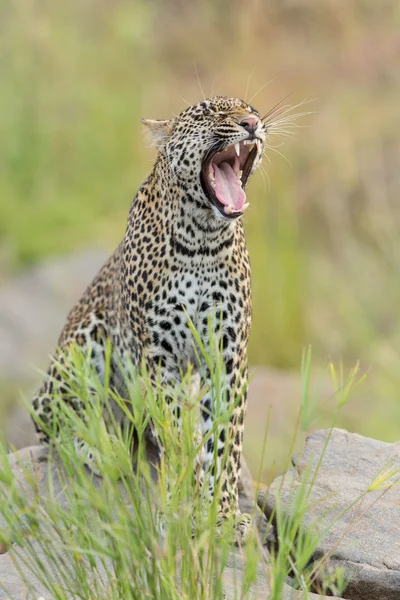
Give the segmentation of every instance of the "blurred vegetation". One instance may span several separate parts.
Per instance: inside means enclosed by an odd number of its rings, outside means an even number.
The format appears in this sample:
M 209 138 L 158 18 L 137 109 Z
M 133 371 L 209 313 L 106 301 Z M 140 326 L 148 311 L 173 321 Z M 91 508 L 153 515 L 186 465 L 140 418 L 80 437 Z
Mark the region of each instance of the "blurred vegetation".
M 252 363 L 299 368 L 302 348 L 310 342 L 323 365 L 331 355 L 351 362 L 359 358 L 364 369 L 371 368 L 367 393 L 380 400 L 361 431 L 387 439 L 398 437 L 400 417 L 400 324 L 397 313 L 400 300 L 399 266 L 400 112 L 400 5 L 397 1 L 341 0 L 291 0 L 211 2 L 102 0 L 70 1 L 7 0 L 0 5 L 1 133 L 0 186 L 0 279 L 50 254 L 63 253 L 87 245 L 100 245 L 112 249 L 122 237 L 130 201 L 154 160 L 140 131 L 140 117 L 167 118 L 212 92 L 243 97 L 265 112 L 287 94 L 293 105 L 307 97 L 317 98 L 310 107 L 315 113 L 298 121 L 306 127 L 277 150 L 288 158 L 290 165 L 277 153 L 270 150 L 266 177 L 259 172 L 248 187 L 251 206 L 245 217 L 253 268 L 254 322 L 250 351 Z

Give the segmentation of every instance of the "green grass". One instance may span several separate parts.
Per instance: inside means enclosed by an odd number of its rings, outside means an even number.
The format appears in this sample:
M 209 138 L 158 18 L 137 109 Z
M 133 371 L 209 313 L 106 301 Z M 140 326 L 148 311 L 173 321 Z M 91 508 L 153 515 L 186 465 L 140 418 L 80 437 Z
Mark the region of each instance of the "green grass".
M 151 386 L 144 370 L 140 379 L 129 368 L 125 371 L 128 394 L 124 399 L 109 388 L 109 353 L 103 383 L 91 369 L 87 357 L 72 348 L 67 358 L 65 380 L 73 395 L 78 394 L 84 403 L 85 419 L 80 419 L 67 404 L 54 397 L 55 420 L 52 424 L 42 421 L 53 441 L 49 459 L 50 467 L 55 451 L 59 457 L 57 474 L 67 500 L 62 503 L 49 470 L 45 493 L 40 495 L 36 474 L 27 468 L 24 477 L 32 498 L 27 503 L 27 491 L 18 486 L 4 447 L 0 456 L 0 506 L 5 525 L 0 532 L 0 542 L 9 548 L 12 559 L 29 580 L 34 573 L 53 599 L 64 600 L 71 595 L 86 600 L 125 600 L 145 598 L 217 600 L 223 597 L 223 578 L 234 543 L 233 521 L 228 518 L 221 528 L 217 519 L 218 497 L 208 504 L 195 480 L 193 467 L 200 445 L 194 442 L 200 400 L 185 395 L 186 379 L 176 395 L 186 407 L 182 414 L 182 427 L 179 434 L 164 396 L 172 393 L 163 386 Z M 268 570 L 263 563 L 261 541 L 254 529 L 241 552 L 245 567 L 241 577 L 237 572 L 236 598 L 246 599 L 261 567 L 269 581 L 272 600 L 281 600 L 284 582 L 290 574 L 294 586 L 307 598 L 315 583 L 315 575 L 325 568 L 324 558 L 314 564 L 311 557 L 325 532 L 315 523 L 305 529 L 304 518 L 310 503 L 310 494 L 323 457 L 323 452 L 317 466 L 303 470 L 299 488 L 292 496 L 289 510 L 285 517 L 279 489 L 276 496 L 275 509 L 271 517 L 279 543 L 272 549 Z M 308 387 L 312 358 L 309 351 L 304 356 L 302 375 L 304 383 L 299 422 L 302 426 L 294 434 L 288 462 L 298 436 L 304 439 L 314 410 Z M 149 417 L 155 422 L 167 451 L 158 468 L 158 484 L 152 475 L 153 468 L 147 460 L 144 433 Z M 362 380 L 356 367 L 346 376 L 332 366 L 331 371 L 337 391 L 337 410 L 341 409 Z M 89 444 L 96 458 L 96 467 L 101 472 L 102 482 L 98 488 L 73 444 L 73 432 Z M 347 582 L 341 570 L 327 573 L 319 593 L 333 592 L 341 596 Z M 384 490 L 392 484 L 394 471 L 383 469 L 352 506 L 372 491 Z M 111 415 L 111 400 L 122 410 L 130 427 L 121 428 L 111 416 L 107 429 L 103 417 L 103 405 Z M 214 431 L 228 423 L 233 407 L 213 407 Z M 222 363 L 215 353 L 207 359 L 213 365 L 212 380 L 217 394 L 223 376 Z M 161 515 L 165 528 L 165 536 L 160 537 L 158 524 Z

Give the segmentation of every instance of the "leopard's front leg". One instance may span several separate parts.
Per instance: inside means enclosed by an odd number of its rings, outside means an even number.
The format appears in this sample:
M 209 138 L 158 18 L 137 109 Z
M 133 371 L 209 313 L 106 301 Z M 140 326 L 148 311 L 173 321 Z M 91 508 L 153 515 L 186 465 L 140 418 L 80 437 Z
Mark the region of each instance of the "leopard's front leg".
M 179 480 L 182 470 L 185 470 L 188 457 L 185 450 L 184 427 L 187 423 L 186 419 L 194 418 L 197 412 L 191 410 L 192 394 L 199 393 L 199 379 L 195 377 L 188 377 L 186 381 L 182 381 L 182 373 L 170 366 L 162 366 L 149 362 L 147 370 L 152 391 L 150 392 L 157 407 L 153 406 L 153 412 L 149 407 L 150 417 L 146 435 L 158 448 L 160 460 L 164 462 L 163 468 L 166 478 L 161 485 L 165 486 L 162 495 L 163 499 L 160 503 L 156 515 L 157 528 L 163 537 L 166 533 L 168 517 L 174 496 L 179 495 Z M 195 457 L 195 453 L 201 445 L 202 437 L 198 421 L 189 424 L 193 437 L 192 442 L 194 451 L 189 455 L 194 456 L 193 483 L 200 468 L 199 465 L 202 461 L 202 450 Z M 195 528 L 195 519 L 193 514 L 193 532 Z
M 250 515 L 240 513 L 238 494 L 238 484 L 240 472 L 245 413 L 246 409 L 248 376 L 247 356 L 232 355 L 224 356 L 226 377 L 220 389 L 216 390 L 210 375 L 206 380 L 206 392 L 202 399 L 202 407 L 201 415 L 203 436 L 205 440 L 203 466 L 201 477 L 203 485 L 207 486 L 204 491 L 210 502 L 214 499 L 215 494 L 219 492 L 219 523 L 233 517 L 236 529 L 236 541 L 240 542 L 247 536 L 251 523 Z M 229 421 L 224 424 L 224 413 L 230 415 Z

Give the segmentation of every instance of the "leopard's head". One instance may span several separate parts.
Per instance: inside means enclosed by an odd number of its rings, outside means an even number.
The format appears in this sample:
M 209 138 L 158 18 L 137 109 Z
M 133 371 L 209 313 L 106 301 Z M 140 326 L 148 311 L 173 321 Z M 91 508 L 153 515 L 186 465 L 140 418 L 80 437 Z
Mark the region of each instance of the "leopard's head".
M 149 129 L 154 142 L 162 159 L 167 161 L 177 184 L 187 192 L 204 208 L 209 208 L 217 218 L 234 219 L 240 217 L 247 207 L 245 188 L 249 177 L 261 163 L 266 135 L 266 128 L 256 109 L 240 99 L 216 96 L 189 107 L 172 120 L 164 121 L 143 120 L 144 125 Z

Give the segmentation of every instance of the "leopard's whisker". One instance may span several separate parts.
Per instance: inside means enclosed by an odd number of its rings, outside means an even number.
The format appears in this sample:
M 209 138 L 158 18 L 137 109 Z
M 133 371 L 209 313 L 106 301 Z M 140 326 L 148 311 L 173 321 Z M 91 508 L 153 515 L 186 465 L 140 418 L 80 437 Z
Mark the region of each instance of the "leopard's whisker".
M 244 96 L 244 101 L 247 102 L 247 96 L 250 83 L 251 79 L 255 69 L 255 64 L 254 64 L 248 77 L 247 82 L 246 88 Z
M 298 103 L 294 105 L 286 105 L 279 107 L 275 110 L 275 107 L 268 112 L 262 119 L 263 123 L 269 117 L 273 115 L 277 116 L 277 115 L 285 115 L 295 110 L 295 109 L 315 101 L 315 98 L 306 98 Z M 291 115 L 295 117 L 300 115 Z
M 277 79 L 277 77 L 274 77 L 274 78 L 268 81 L 263 85 L 259 88 L 259 89 L 247 102 L 249 105 L 255 97 L 266 87 Z
M 292 139 L 295 137 L 294 132 L 286 131 L 269 131 L 268 133 L 268 137 L 286 137 Z
M 199 72 L 198 74 L 197 66 L 195 62 L 193 62 L 193 64 L 195 71 L 198 84 L 200 92 L 203 98 L 203 100 L 207 100 L 206 99 L 202 85 L 200 81 Z
M 271 187 L 269 174 L 268 173 L 263 165 L 260 165 L 260 172 L 263 178 L 264 190 L 265 192 L 266 187 L 265 176 L 267 177 L 268 183 L 268 190 L 269 194 L 271 191 Z
M 281 124 L 289 124 L 292 126 L 297 127 L 301 127 L 301 125 L 297 123 L 296 124 L 296 120 L 301 117 L 309 115 L 314 113 L 310 111 L 307 112 L 297 113 L 293 115 L 289 115 L 280 119 L 272 120 L 265 122 L 265 126 L 270 127 L 275 126 Z
M 290 106 L 291 105 L 286 105 L 282 106 L 282 102 L 283 102 L 292 94 L 289 94 L 284 97 L 269 110 L 261 119 L 261 121 L 263 121 L 269 116 L 275 113 L 282 108 Z
M 274 147 L 267 144 L 265 144 L 265 149 L 268 149 L 274 152 L 280 156 L 292 167 L 292 165 L 288 158 L 282 153 Z

